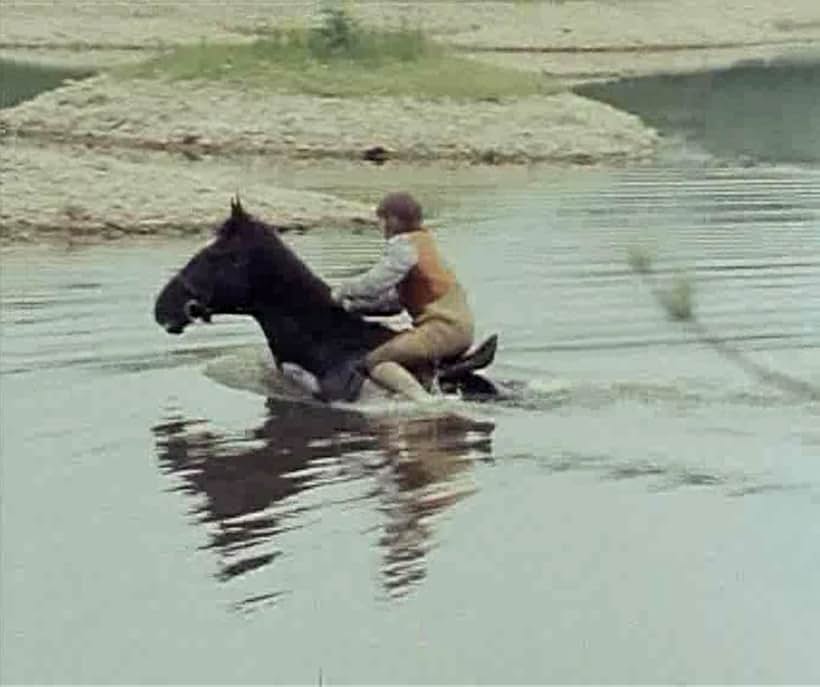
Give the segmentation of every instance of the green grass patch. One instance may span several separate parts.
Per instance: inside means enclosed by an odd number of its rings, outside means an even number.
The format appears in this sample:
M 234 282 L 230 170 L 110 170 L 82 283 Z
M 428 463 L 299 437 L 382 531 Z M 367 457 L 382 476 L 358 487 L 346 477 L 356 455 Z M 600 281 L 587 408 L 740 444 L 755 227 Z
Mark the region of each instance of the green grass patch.
M 344 97 L 372 95 L 468 99 L 497 99 L 548 92 L 548 85 L 540 75 L 490 65 L 449 53 L 442 47 L 428 40 L 421 32 L 407 29 L 391 32 L 364 30 L 353 24 L 328 28 L 327 20 L 322 26 L 312 29 L 272 30 L 252 43 L 238 45 L 205 43 L 178 48 L 144 63 L 115 70 L 123 77 L 215 80 L 240 82 L 281 92 Z

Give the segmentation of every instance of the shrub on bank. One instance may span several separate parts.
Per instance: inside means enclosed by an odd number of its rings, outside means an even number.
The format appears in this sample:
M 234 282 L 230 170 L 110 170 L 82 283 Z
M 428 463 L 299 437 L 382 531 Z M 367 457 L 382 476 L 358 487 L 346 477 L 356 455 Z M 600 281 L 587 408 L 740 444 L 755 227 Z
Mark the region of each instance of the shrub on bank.
M 139 65 L 117 70 L 123 77 L 221 80 L 235 80 L 283 92 L 345 97 L 380 95 L 470 99 L 491 99 L 545 93 L 549 86 L 541 75 L 499 67 L 456 55 L 428 39 L 420 30 L 403 27 L 394 31 L 382 31 L 362 27 L 340 9 L 325 9 L 317 26 L 306 29 L 267 28 L 254 42 L 243 44 L 219 44 L 203 42 L 197 45 L 179 47 Z
M 417 60 L 433 52 L 433 46 L 420 30 L 413 30 L 405 27 L 397 31 L 379 31 L 365 29 L 342 10 L 337 8 L 326 8 L 322 11 L 320 24 L 305 32 L 306 40 L 304 46 L 312 57 L 323 62 L 340 59 L 374 63 L 394 60 L 405 61 Z

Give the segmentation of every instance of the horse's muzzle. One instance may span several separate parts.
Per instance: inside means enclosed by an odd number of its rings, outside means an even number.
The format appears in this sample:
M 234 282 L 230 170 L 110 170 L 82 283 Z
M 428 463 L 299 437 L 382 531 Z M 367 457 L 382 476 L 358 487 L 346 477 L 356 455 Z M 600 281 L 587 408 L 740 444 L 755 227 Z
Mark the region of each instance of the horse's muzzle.
M 170 334 L 181 334 L 187 325 L 194 320 L 193 313 L 198 311 L 197 307 L 191 304 L 192 301 L 196 302 L 178 280 L 172 279 L 162 290 L 157 297 L 154 310 L 154 317 L 156 322 Z

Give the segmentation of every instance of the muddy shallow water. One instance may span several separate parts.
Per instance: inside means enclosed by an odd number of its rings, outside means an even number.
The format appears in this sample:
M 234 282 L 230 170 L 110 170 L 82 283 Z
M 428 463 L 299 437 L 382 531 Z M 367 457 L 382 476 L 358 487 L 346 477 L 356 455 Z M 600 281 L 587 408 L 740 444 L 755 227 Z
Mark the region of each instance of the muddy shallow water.
M 699 322 L 760 365 L 820 387 L 820 173 L 813 168 L 725 168 L 708 170 L 564 171 L 537 176 L 518 190 L 467 190 L 439 216 L 441 240 L 477 306 L 482 334 L 498 330 L 502 343 L 492 375 L 511 392 L 505 403 L 478 406 L 452 402 L 431 414 L 387 404 L 361 413 L 266 402 L 243 376 L 263 340 L 252 322 L 229 318 L 170 338 L 150 318 L 156 289 L 196 247 L 186 242 L 113 245 L 76 250 L 13 248 L 2 255 L 2 626 L 2 680 L 10 682 L 449 682 L 820 681 L 816 620 L 820 615 L 820 407 L 817 401 L 752 377 L 680 323 L 670 320 L 625 260 L 630 245 L 652 251 L 661 288 L 680 271 L 692 279 Z M 316 269 L 333 280 L 367 264 L 380 248 L 375 235 L 327 231 L 288 238 Z

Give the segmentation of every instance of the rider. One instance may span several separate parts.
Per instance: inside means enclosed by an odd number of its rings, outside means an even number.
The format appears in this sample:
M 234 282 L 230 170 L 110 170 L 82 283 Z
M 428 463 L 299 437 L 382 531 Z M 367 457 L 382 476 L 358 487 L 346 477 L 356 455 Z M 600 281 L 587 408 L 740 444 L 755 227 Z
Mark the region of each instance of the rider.
M 413 322 L 413 328 L 399 334 L 368 354 L 365 363 L 369 376 L 382 387 L 416 401 L 431 398 L 411 371 L 422 372 L 431 368 L 437 361 L 463 353 L 472 345 L 474 329 L 473 316 L 464 291 L 452 271 L 442 260 L 431 232 L 422 225 L 422 208 L 411 195 L 401 192 L 386 195 L 376 210 L 386 241 L 382 259 L 363 275 L 345 282 L 333 290 L 333 297 L 347 309 L 364 310 L 389 307 L 408 310 Z

